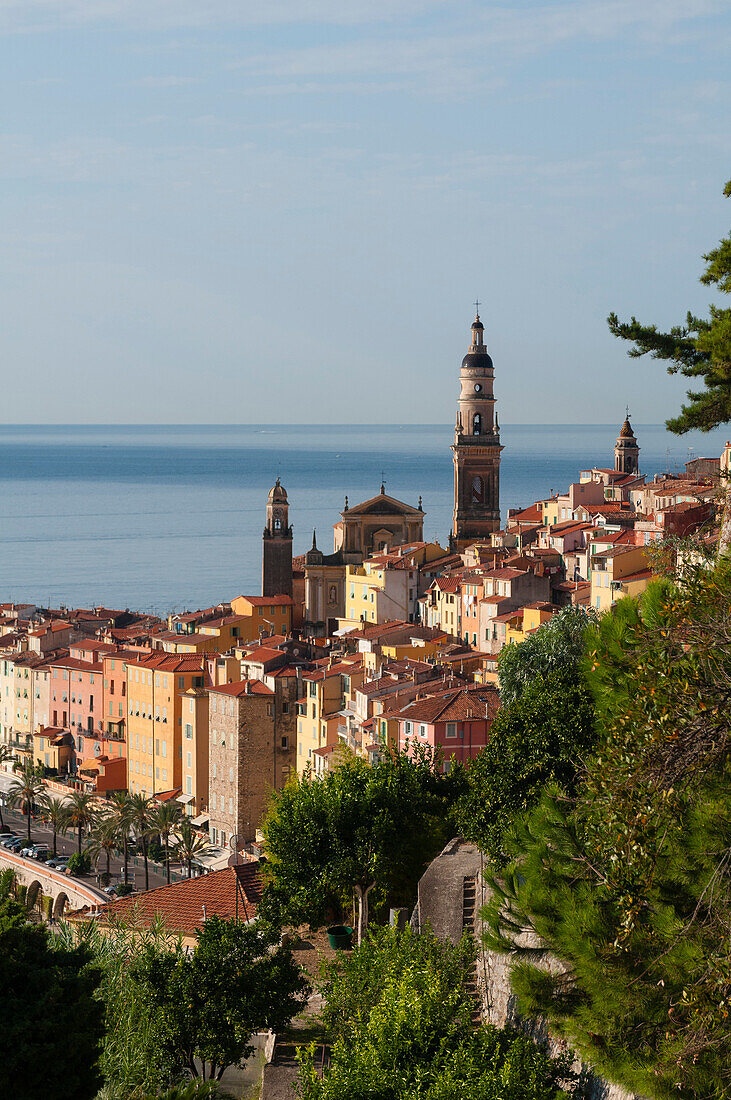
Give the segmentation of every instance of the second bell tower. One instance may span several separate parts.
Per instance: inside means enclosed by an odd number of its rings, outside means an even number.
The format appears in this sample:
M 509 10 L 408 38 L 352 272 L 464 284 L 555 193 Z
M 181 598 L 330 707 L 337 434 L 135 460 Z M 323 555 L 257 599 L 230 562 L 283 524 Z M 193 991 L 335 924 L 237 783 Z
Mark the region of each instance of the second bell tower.
M 462 362 L 460 377 L 460 391 L 454 443 L 452 447 L 454 466 L 454 507 L 451 543 L 453 549 L 459 550 L 473 542 L 486 538 L 500 528 L 499 477 L 501 448 L 493 390 L 493 363 L 484 341 L 484 328 L 478 312 L 471 327 L 471 344 Z

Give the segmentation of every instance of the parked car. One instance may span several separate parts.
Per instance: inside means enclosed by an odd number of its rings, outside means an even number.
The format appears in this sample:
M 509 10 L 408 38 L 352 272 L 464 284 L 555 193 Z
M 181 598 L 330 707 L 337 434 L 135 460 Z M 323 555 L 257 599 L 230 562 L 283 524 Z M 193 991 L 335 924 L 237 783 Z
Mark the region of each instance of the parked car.
M 25 838 L 15 837 L 8 841 L 4 842 L 4 847 L 12 851 L 17 852 L 26 844 Z
M 0 834 L 0 842 L 16 837 L 18 834 L 11 830 L 6 830 Z
M 117 896 L 117 887 L 113 884 L 103 887 L 103 891 L 111 897 L 114 898 Z
M 46 844 L 35 844 L 31 850 L 30 858 L 41 862 L 45 862 L 51 854 L 49 846 Z
M 68 864 L 70 857 L 68 856 L 56 856 L 46 861 L 47 865 L 53 869 L 60 871 L 65 870 Z

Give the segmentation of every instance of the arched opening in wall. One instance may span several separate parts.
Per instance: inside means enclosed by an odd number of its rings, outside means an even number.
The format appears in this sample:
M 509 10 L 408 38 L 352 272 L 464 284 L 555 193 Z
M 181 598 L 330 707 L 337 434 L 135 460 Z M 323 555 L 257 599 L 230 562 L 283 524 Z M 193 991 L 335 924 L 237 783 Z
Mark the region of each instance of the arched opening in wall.
M 329 585 L 329 594 L 328 601 L 331 606 L 337 604 L 337 585 Z
M 473 416 L 473 435 L 481 435 L 481 414 L 478 413 Z
M 482 477 L 478 475 L 472 478 L 471 496 L 472 502 L 480 504 L 484 502 L 484 482 Z
M 41 883 L 37 880 L 33 880 L 28 886 L 25 899 L 26 908 L 29 913 L 37 907 L 41 909 L 43 892 Z
M 62 891 L 57 896 L 54 903 L 52 916 L 54 920 L 62 918 L 67 904 L 68 904 L 68 898 L 66 893 Z

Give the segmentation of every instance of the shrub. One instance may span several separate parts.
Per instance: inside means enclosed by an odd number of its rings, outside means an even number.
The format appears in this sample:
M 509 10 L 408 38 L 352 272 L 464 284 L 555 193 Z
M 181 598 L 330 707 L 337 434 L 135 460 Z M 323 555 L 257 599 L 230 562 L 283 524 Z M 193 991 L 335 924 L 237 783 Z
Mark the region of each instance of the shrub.
M 91 863 L 89 855 L 85 852 L 71 854 L 73 855 L 69 858 L 68 868 L 71 875 L 79 876 L 89 874 L 91 867 Z

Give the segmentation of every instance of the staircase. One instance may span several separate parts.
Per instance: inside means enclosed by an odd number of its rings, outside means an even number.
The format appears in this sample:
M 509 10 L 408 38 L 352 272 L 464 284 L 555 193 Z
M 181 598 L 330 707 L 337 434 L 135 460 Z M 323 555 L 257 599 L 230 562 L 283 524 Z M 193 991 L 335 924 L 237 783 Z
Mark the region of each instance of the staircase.
M 462 923 L 463 931 L 475 937 L 476 898 L 477 887 L 475 875 L 463 878 L 463 896 Z M 476 958 L 471 965 L 465 985 L 466 990 L 473 1004 L 472 1021 L 475 1026 L 479 1026 L 482 1021 L 481 1006 L 477 983 L 477 963 Z

